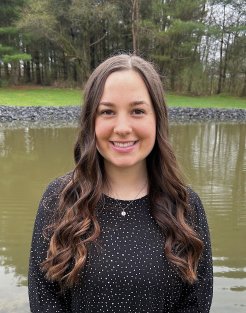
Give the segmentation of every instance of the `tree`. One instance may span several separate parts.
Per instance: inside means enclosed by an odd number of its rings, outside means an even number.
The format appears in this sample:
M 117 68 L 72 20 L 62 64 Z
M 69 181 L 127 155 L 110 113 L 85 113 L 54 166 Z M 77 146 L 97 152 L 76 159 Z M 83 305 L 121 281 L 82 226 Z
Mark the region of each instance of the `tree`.
M 244 0 L 131 0 L 124 1 L 118 0 L 12 0 L 1 2 L 0 25 L 0 76 L 11 79 L 15 84 L 18 79 L 27 82 L 34 82 L 38 84 L 51 84 L 80 85 L 84 83 L 92 69 L 110 55 L 120 52 L 131 52 L 142 56 L 154 61 L 159 67 L 161 74 L 165 77 L 166 87 L 177 92 L 196 94 L 207 94 L 227 92 L 245 95 L 246 90 L 245 49 L 245 31 L 246 5 Z
M 199 54 L 198 47 L 204 31 L 203 19 L 205 15 L 205 0 L 192 0 L 186 1 L 182 0 L 178 1 L 173 0 L 165 1 L 157 0 L 152 2 L 151 14 L 144 19 L 142 23 L 142 29 L 143 37 L 149 32 L 149 51 L 153 59 L 160 64 L 162 71 L 169 77 L 168 81 L 172 90 L 180 90 L 184 88 L 181 73 L 187 68 L 195 63 L 199 62 Z M 147 41 L 144 39 L 145 45 Z
M 218 59 L 218 69 L 217 74 L 218 80 L 217 84 L 216 93 L 219 94 L 223 91 L 229 90 L 226 87 L 226 82 L 232 78 L 228 79 L 228 69 L 229 59 L 234 58 L 233 54 L 237 57 L 236 50 L 229 48 L 234 45 L 234 42 L 238 37 L 245 36 L 246 27 L 245 26 L 246 10 L 246 6 L 245 1 L 241 0 L 213 0 L 209 2 L 209 9 L 211 13 L 211 18 L 209 26 L 212 42 L 211 44 L 216 52 L 213 56 L 208 54 L 208 58 L 213 59 Z
M 18 31 L 14 24 L 18 17 L 19 13 L 19 9 L 23 6 L 24 2 L 23 0 L 12 0 L 8 1 L 1 1 L 0 8 L 0 61 L 2 61 L 5 73 L 5 78 L 10 79 L 11 84 L 17 84 L 22 71 L 21 64 L 26 61 L 31 59 L 30 55 L 25 52 L 23 48 L 23 37 Z M 0 68 L 0 74 L 1 72 L 1 66 Z
M 134 54 L 138 54 L 139 50 L 139 30 L 138 32 L 139 24 L 139 0 L 131 0 L 132 4 L 132 36 L 133 48 L 133 52 Z
M 114 6 L 104 1 L 74 0 L 75 1 L 39 0 L 30 0 L 23 11 L 21 20 L 19 22 L 20 29 L 27 31 L 33 36 L 37 36 L 41 39 L 44 39 L 62 51 L 61 60 L 63 57 L 64 68 L 69 67 L 72 74 L 72 78 L 76 81 L 82 82 L 86 80 L 91 69 L 91 60 L 93 60 L 92 64 L 95 65 L 95 46 L 105 41 L 108 34 L 106 30 L 107 23 L 109 24 L 114 14 Z

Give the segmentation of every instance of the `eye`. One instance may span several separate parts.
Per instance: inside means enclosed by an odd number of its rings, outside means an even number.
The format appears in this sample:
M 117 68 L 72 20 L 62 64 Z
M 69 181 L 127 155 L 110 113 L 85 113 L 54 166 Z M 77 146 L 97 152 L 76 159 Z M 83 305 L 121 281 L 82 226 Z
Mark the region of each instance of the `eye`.
M 134 115 L 141 115 L 145 113 L 146 112 L 142 109 L 134 109 L 133 112 Z
M 115 113 L 113 111 L 109 109 L 107 109 L 99 111 L 99 115 L 111 115 Z

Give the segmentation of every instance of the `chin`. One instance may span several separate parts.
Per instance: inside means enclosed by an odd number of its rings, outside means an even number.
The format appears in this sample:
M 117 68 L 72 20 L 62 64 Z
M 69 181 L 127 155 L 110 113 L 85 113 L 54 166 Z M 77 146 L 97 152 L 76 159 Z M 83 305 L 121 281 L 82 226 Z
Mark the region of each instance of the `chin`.
M 109 162 L 108 164 L 111 166 L 120 168 L 124 169 L 122 168 L 135 168 L 133 167 L 138 166 L 143 162 L 135 161 L 128 161 L 124 160 L 123 162 L 123 160 L 121 161 Z

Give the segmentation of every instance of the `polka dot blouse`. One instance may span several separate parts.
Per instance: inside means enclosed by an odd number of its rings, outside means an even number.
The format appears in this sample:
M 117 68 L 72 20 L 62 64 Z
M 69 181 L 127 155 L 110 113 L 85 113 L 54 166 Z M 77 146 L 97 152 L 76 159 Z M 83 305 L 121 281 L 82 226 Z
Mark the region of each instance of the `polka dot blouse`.
M 190 204 L 195 212 L 197 230 L 203 240 L 205 247 L 198 269 L 198 281 L 192 285 L 184 283 L 167 260 L 163 251 L 163 237 L 159 227 L 150 213 L 150 207 L 148 195 L 134 201 L 122 200 L 116 200 L 105 195 L 103 197 L 103 210 L 101 204 L 98 213 L 98 219 L 101 226 L 101 234 L 98 241 L 99 245 L 91 245 L 85 267 L 82 271 L 79 283 L 74 287 L 62 294 L 59 291 L 58 284 L 46 280 L 43 273 L 40 269 L 40 264 L 46 257 L 49 242 L 43 237 L 43 230 L 50 222 L 56 207 L 62 179 L 57 179 L 48 186 L 41 201 L 35 223 L 31 251 L 29 273 L 29 296 L 31 312 L 54 313 L 78 312 L 89 313 L 110 312 L 139 313 L 172 312 L 188 313 L 209 312 L 212 299 L 212 263 L 210 242 L 207 222 L 203 207 L 199 198 L 194 192 L 190 190 Z M 119 207 L 127 207 L 125 216 L 121 215 L 122 211 Z

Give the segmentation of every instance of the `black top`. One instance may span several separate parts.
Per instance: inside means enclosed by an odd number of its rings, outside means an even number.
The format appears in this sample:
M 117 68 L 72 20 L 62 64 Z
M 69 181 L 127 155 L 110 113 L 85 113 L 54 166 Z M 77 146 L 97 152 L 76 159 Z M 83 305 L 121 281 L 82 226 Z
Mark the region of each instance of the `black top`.
M 183 282 L 166 258 L 163 251 L 163 237 L 157 224 L 151 215 L 148 196 L 132 201 L 116 200 L 104 195 L 104 208 L 98 211 L 98 217 L 101 228 L 101 234 L 97 246 L 91 245 L 85 268 L 82 272 L 78 285 L 63 294 L 59 293 L 58 284 L 49 282 L 45 279 L 39 265 L 46 257 L 49 242 L 44 237 L 42 233 L 45 226 L 50 223 L 58 200 L 60 187 L 63 180 L 60 178 L 51 183 L 45 192 L 41 201 L 35 223 L 31 251 L 29 273 L 29 295 L 31 312 L 53 313 L 78 312 L 96 313 L 101 312 L 147 313 L 163 312 L 188 313 L 209 312 L 212 299 L 212 263 L 210 242 L 207 222 L 203 207 L 197 194 L 190 190 L 190 205 L 194 209 L 197 228 L 204 243 L 205 247 L 198 269 L 198 280 L 193 286 Z M 126 207 L 126 215 L 122 217 L 120 207 Z

